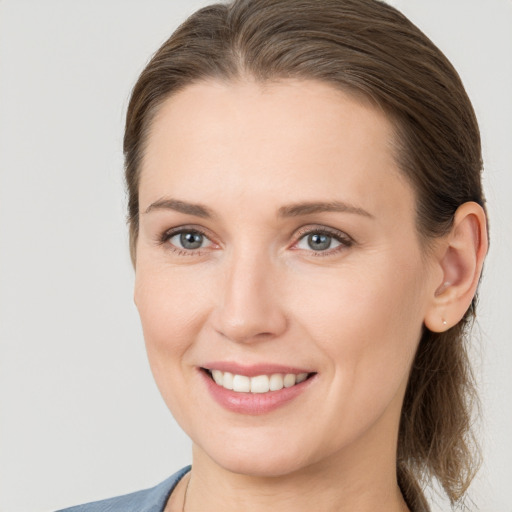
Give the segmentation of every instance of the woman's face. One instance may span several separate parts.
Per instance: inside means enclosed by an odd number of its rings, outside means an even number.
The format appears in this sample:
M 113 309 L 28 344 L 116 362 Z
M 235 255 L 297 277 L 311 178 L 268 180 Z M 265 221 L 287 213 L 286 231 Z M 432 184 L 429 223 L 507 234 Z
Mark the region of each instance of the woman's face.
M 167 406 L 195 444 L 197 452 L 230 471 L 256 475 L 282 475 L 317 464 L 378 464 L 379 458 L 394 458 L 400 410 L 408 375 L 429 304 L 440 277 L 422 250 L 415 227 L 414 192 L 398 170 L 392 154 L 393 130 L 382 112 L 327 85 L 311 81 L 286 81 L 262 84 L 252 82 L 222 83 L 213 81 L 192 85 L 165 101 L 153 123 L 142 167 L 140 187 L 140 231 L 137 247 L 135 299 L 141 317 L 151 368 Z

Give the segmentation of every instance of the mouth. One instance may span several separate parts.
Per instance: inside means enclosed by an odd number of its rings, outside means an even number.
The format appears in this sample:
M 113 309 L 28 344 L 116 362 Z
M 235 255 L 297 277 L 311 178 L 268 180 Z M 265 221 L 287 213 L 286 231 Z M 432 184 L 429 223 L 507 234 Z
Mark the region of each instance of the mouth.
M 236 393 L 266 394 L 279 391 L 285 388 L 291 388 L 300 384 L 313 377 L 317 373 L 274 373 L 251 376 L 224 371 L 217 369 L 200 368 L 217 386 Z

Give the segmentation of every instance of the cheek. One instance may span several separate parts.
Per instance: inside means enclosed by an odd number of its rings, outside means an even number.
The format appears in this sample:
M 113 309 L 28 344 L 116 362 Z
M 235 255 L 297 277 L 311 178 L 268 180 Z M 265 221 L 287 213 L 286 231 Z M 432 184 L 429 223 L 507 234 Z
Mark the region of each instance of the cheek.
M 156 269 L 149 262 L 146 266 L 142 261 L 137 267 L 135 283 L 135 300 L 141 319 L 145 335 L 149 344 L 159 344 L 168 345 L 178 350 L 184 341 L 184 337 L 197 324 L 197 320 L 204 312 L 206 296 L 204 292 L 208 288 L 200 277 L 189 272 L 184 272 L 179 269 L 166 268 Z
M 288 298 L 295 304 L 292 308 L 298 321 L 310 327 L 312 336 L 316 338 L 315 333 L 324 333 L 321 338 L 335 345 L 351 344 L 351 340 L 364 340 L 364 345 L 377 343 L 381 337 L 398 338 L 405 332 L 417 334 L 418 330 L 422 323 L 422 286 L 417 277 L 422 271 L 412 266 L 380 263 L 372 265 L 368 264 L 356 265 L 327 273 L 295 279 L 295 285 L 288 291 Z
M 338 393 L 336 397 L 351 396 L 353 404 L 366 404 L 370 409 L 386 402 L 400 387 L 407 378 L 422 330 L 423 310 L 423 290 L 416 277 L 420 270 L 406 265 L 400 267 L 400 272 L 396 272 L 396 264 L 378 265 L 378 271 L 372 272 L 370 265 L 365 266 L 364 273 L 353 268 L 323 281 L 320 293 L 301 294 L 304 298 L 299 304 L 297 317 L 303 328 L 325 355 L 336 383 L 334 390 L 345 389 L 349 394 Z
M 178 377 L 186 368 L 186 356 L 198 335 L 208 310 L 207 304 L 209 300 L 203 282 L 202 293 L 200 289 L 201 281 L 181 271 L 173 271 L 169 268 L 155 271 L 150 264 L 146 266 L 138 263 L 135 284 L 135 301 L 140 315 L 149 362 L 158 386 L 167 402 L 166 390 L 180 385 Z

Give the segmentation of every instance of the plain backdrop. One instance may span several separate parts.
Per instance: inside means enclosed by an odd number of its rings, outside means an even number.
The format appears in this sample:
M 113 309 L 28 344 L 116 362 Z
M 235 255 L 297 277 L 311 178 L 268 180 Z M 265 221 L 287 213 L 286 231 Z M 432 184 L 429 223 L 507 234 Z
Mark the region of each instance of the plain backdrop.
M 42 512 L 152 486 L 190 462 L 190 444 L 162 402 L 147 365 L 139 321 L 132 299 L 133 271 L 128 257 L 121 151 L 123 120 L 130 90 L 149 57 L 187 15 L 208 2 L 196 0 L 0 0 L 0 512 Z M 477 511 L 512 512 L 512 370 L 512 258 L 512 1 L 504 0 L 396 0 L 392 3 L 401 9 L 447 54 L 461 74 L 480 120 L 485 157 L 485 187 L 488 198 L 492 241 L 484 277 L 473 353 L 483 404 L 482 442 L 485 463 L 470 492 Z M 433 510 L 449 509 L 439 500 Z

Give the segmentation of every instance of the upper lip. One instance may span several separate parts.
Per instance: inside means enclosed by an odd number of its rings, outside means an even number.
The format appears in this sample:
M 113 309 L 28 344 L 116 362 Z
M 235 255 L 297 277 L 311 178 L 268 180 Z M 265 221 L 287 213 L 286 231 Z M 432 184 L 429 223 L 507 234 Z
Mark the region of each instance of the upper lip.
M 290 374 L 313 373 L 309 369 L 269 363 L 263 363 L 247 365 L 234 362 L 224 361 L 218 361 L 214 362 L 210 362 L 203 365 L 201 367 L 207 370 L 219 370 L 223 372 L 229 372 L 233 374 L 253 377 L 261 375 L 284 374 Z

